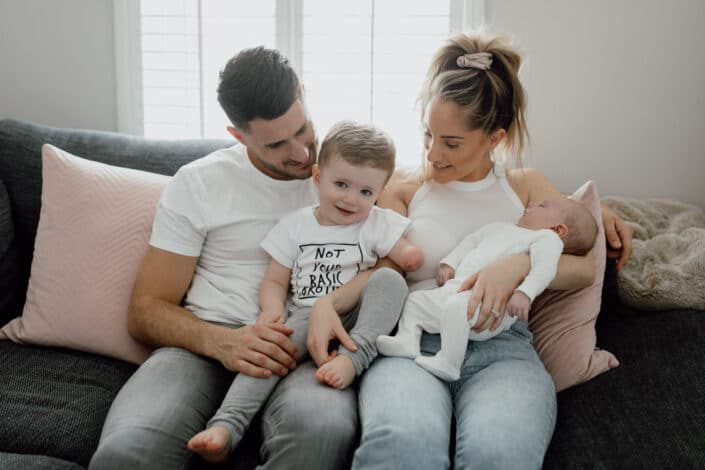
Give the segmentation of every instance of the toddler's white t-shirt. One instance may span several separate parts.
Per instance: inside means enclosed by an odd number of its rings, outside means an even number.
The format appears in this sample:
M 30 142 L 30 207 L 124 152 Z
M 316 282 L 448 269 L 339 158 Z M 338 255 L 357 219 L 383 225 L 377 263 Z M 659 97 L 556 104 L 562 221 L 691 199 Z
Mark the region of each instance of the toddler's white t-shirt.
M 275 261 L 292 270 L 291 281 L 292 302 L 299 307 L 311 306 L 318 298 L 326 295 L 352 279 L 358 272 L 366 270 L 374 266 L 379 258 L 386 256 L 408 229 L 410 220 L 391 210 L 374 206 L 366 219 L 356 224 L 327 226 L 319 224 L 314 213 L 316 206 L 299 210 L 285 217 L 268 233 L 261 246 Z

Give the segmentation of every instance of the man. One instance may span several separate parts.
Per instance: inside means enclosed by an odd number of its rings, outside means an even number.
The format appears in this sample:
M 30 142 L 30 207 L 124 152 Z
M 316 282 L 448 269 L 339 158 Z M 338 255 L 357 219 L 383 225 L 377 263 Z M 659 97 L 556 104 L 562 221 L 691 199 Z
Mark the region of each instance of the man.
M 293 331 L 282 324 L 256 324 L 246 321 L 258 315 L 257 291 L 269 260 L 258 244 L 279 218 L 293 210 L 315 203 L 315 194 L 309 180 L 315 156 L 315 135 L 303 101 L 302 87 L 289 62 L 276 51 L 260 47 L 240 52 L 223 69 L 217 98 L 234 126 L 227 129 L 241 145 L 218 151 L 181 168 L 163 193 L 155 218 L 152 236 L 133 291 L 128 318 L 130 334 L 145 343 L 160 347 L 132 376 L 115 399 L 105 423 L 98 449 L 89 468 L 183 468 L 193 456 L 186 448 L 187 439 L 200 430 L 219 405 L 235 371 L 260 378 L 275 374 L 284 376 L 262 412 L 264 468 L 338 468 L 348 466 L 354 447 L 357 428 L 357 404 L 354 390 L 339 391 L 316 383 L 314 365 L 310 361 L 296 367 L 295 356 L 300 353 L 287 338 Z M 346 347 L 355 348 L 333 310 L 348 311 L 357 294 L 348 297 L 341 288 L 337 298 L 327 297 L 312 314 L 312 340 L 320 345 L 311 354 L 318 363 L 327 358 L 327 340 L 337 336 Z M 350 289 L 361 290 L 362 279 Z

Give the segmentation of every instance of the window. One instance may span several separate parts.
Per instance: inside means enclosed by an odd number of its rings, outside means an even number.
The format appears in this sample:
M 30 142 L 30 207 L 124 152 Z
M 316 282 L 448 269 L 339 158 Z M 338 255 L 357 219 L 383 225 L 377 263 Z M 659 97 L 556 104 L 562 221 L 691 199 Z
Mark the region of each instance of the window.
M 415 102 L 432 53 L 450 33 L 479 27 L 484 15 L 484 2 L 476 0 L 450 0 L 430 2 L 426 0 L 262 0 L 256 1 L 214 0 L 115 0 L 117 62 L 118 66 L 118 98 L 129 104 L 119 106 L 120 130 L 157 138 L 227 137 L 225 128 L 229 123 L 216 100 L 219 70 L 238 50 L 259 45 L 279 48 L 291 61 L 305 85 L 307 105 L 321 139 L 336 120 L 347 119 L 372 123 L 386 130 L 396 141 L 399 165 L 417 166 L 420 156 L 419 112 Z

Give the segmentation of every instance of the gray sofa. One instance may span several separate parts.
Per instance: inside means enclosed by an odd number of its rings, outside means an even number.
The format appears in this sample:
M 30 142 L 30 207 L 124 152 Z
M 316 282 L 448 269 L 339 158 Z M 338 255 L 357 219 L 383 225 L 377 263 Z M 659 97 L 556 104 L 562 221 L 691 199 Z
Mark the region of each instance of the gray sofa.
M 597 324 L 598 344 L 616 354 L 622 366 L 587 383 L 559 393 L 559 420 L 543 466 L 548 469 L 677 468 L 705 468 L 705 311 L 636 312 L 621 304 L 616 295 L 614 267 L 608 263 L 601 315 Z M 0 468 L 80 469 L 86 467 L 97 445 L 102 425 L 112 400 L 136 366 L 117 360 L 72 350 L 22 345 L 0 340 Z M 41 180 L 41 145 L 48 142 L 77 155 L 111 164 L 171 175 L 183 164 L 233 142 L 228 140 L 165 142 L 102 132 L 50 128 L 7 119 L 0 121 L 0 325 L 21 314 L 25 296 L 40 208 Z M 234 460 L 238 468 L 252 468 L 257 460 L 258 439 L 255 428 Z M 196 467 L 208 467 L 195 460 Z

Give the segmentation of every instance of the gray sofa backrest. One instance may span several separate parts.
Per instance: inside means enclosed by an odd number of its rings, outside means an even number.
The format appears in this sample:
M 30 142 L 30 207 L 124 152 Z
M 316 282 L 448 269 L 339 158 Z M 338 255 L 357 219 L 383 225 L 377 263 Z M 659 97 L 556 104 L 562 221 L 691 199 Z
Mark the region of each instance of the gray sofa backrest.
M 41 203 L 41 145 L 49 143 L 80 157 L 112 165 L 131 168 L 168 175 L 173 175 L 180 167 L 217 149 L 233 145 L 235 140 L 194 140 L 168 141 L 154 140 L 114 133 L 86 130 L 53 128 L 10 119 L 0 120 L 0 214 L 5 222 L 5 227 L 0 227 L 0 233 L 5 239 L 0 241 L 0 247 L 5 249 L 0 252 L 0 325 L 19 315 L 24 303 Z M 9 197 L 3 197 L 3 188 Z

